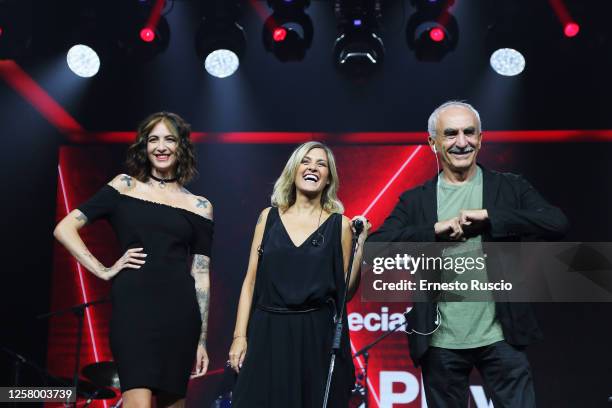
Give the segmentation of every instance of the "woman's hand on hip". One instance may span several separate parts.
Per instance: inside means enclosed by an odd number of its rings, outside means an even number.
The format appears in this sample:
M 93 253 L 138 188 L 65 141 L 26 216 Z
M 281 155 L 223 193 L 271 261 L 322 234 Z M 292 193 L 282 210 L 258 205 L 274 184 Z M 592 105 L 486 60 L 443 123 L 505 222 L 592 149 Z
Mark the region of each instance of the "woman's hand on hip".
M 142 254 L 143 248 L 131 248 L 126 251 L 123 256 L 116 261 L 114 265 L 109 268 L 105 268 L 100 275 L 103 279 L 108 280 L 112 278 L 116 275 L 122 270 L 126 268 L 139 269 L 145 262 L 144 258 L 148 255 L 143 253 Z

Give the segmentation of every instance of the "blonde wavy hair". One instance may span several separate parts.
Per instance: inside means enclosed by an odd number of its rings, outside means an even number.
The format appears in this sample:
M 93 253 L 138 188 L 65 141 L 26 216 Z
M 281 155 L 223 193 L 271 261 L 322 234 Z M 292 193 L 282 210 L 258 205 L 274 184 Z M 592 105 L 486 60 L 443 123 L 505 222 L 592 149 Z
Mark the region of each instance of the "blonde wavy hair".
M 271 205 L 284 211 L 294 204 L 296 199 L 296 194 L 295 179 L 297 170 L 306 154 L 313 149 L 320 148 L 326 152 L 329 172 L 328 180 L 329 184 L 325 186 L 321 196 L 321 203 L 324 210 L 331 213 L 344 213 L 344 207 L 342 203 L 338 198 L 337 194 L 339 187 L 339 181 L 334 156 L 330 148 L 319 142 L 311 141 L 299 145 L 293 152 L 288 160 L 280 177 L 276 180 L 271 198 Z

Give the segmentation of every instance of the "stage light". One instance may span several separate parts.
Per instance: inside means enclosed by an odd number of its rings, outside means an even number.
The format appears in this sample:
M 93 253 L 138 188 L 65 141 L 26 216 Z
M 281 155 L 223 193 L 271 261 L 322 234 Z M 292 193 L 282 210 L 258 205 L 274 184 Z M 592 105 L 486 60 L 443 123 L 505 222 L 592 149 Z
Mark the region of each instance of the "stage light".
M 406 37 L 409 48 L 414 51 L 417 60 L 435 62 L 439 61 L 456 48 L 459 38 L 459 30 L 457 21 L 455 17 L 449 13 L 448 9 L 454 2 L 448 1 L 433 2 L 428 0 L 417 0 L 413 2 L 418 9 L 408 20 L 406 32 Z
M 526 66 L 526 62 L 528 57 L 533 50 L 533 35 L 532 28 L 529 23 L 529 16 L 525 13 L 516 11 L 517 13 L 501 16 L 489 26 L 485 42 L 486 46 L 486 51 L 489 56 L 489 65 L 496 73 L 502 76 L 507 77 L 517 76 L 523 72 Z
M 337 66 L 341 69 L 357 74 L 366 74 L 372 72 L 383 62 L 384 56 L 384 45 L 381 38 L 376 34 L 371 32 L 353 31 L 349 31 L 341 34 L 337 39 L 334 47 Z
M 267 51 L 272 52 L 277 59 L 282 62 L 295 61 L 302 61 L 306 54 L 306 51 L 310 48 L 313 36 L 313 25 L 309 16 L 305 13 L 305 9 L 310 5 L 310 0 L 295 0 L 291 1 L 281 0 L 269 0 L 268 4 L 274 11 L 264 22 L 262 33 L 262 39 L 264 47 Z
M 140 32 L 140 38 L 145 42 L 150 42 L 154 41 L 155 37 L 155 31 L 148 27 L 144 27 Z
M 67 54 L 67 63 L 70 70 L 78 76 L 86 78 L 91 77 L 97 74 L 101 65 L 99 56 L 91 47 L 81 44 L 77 44 L 70 48 Z
M 368 1 L 358 1 L 336 0 L 334 7 L 339 29 L 339 34 L 334 45 L 334 58 L 336 67 L 344 74 L 357 79 L 361 79 L 377 71 L 384 61 L 385 49 L 383 41 L 379 33 L 379 22 L 381 18 L 381 4 L 380 0 Z
M 239 67 L 239 59 L 236 53 L 230 50 L 224 49 L 213 50 L 206 58 L 204 65 L 207 72 L 212 76 L 219 78 L 225 78 L 234 74 Z
M 490 58 L 490 64 L 494 71 L 503 76 L 515 76 L 520 74 L 524 70 L 526 63 L 524 56 L 517 50 L 509 48 L 502 48 L 493 52 Z
M 434 27 L 436 28 L 431 29 L 429 33 L 429 35 L 432 40 L 432 41 L 439 42 L 443 41 L 445 38 L 445 34 L 444 30 L 438 27 Z
M 564 35 L 569 38 L 574 37 L 578 34 L 580 30 L 580 26 L 577 23 L 573 22 L 569 22 L 565 24 L 564 29 Z
M 280 28 L 276 28 L 273 33 L 273 37 L 274 41 L 278 42 L 283 41 L 285 40 L 287 35 L 287 31 L 285 28 L 281 27 Z
M 121 54 L 121 58 L 127 58 L 137 63 L 150 60 L 166 50 L 170 41 L 170 27 L 163 14 L 163 10 L 167 3 L 162 0 L 153 0 L 145 2 L 129 1 L 118 3 L 116 13 L 118 17 L 114 22 L 117 27 L 113 29 L 114 33 L 114 47 Z
M 246 48 L 246 39 L 242 27 L 237 23 L 227 18 L 215 19 L 205 17 L 196 35 L 196 48 L 198 55 L 203 61 L 204 68 L 210 75 L 219 78 L 225 78 L 231 76 L 238 70 L 240 63 L 240 59 Z

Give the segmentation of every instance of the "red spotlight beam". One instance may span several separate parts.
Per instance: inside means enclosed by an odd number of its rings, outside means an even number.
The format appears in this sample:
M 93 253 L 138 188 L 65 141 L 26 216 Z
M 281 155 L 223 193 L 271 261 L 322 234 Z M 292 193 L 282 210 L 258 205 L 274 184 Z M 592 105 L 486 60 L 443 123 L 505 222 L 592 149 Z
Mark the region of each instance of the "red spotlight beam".
M 562 0 L 549 0 L 549 3 L 562 25 L 564 25 L 572 20 L 571 16 L 567 8 Z
M 441 7 L 441 12 L 437 20 L 438 24 L 446 28 L 451 17 L 449 9 L 454 6 L 455 1 L 453 0 L 441 0 L 444 2 Z
M 572 18 L 563 0 L 549 0 L 549 3 L 560 22 L 563 28 L 565 36 L 569 37 L 573 37 L 578 34 L 579 30 L 579 26 Z
M 255 0 L 249 0 L 249 2 L 253 8 L 263 21 L 265 26 L 268 31 L 273 32 L 278 25 L 276 21 L 272 18 L 267 16 L 268 10 L 263 6 L 263 2 Z
M 249 2 L 253 8 L 264 22 L 267 18 L 267 13 L 268 13 L 267 9 L 263 6 L 263 2 L 255 0 L 249 0 Z
M 84 131 L 80 124 L 67 112 L 42 88 L 14 61 L 10 60 L 0 61 L 0 77 L 11 87 L 27 101 L 50 123 L 57 128 L 60 132 L 68 134 L 83 133 Z
M 365 217 L 369 212 L 376 204 L 379 200 L 393 183 L 410 163 L 423 146 L 419 144 L 411 153 L 408 157 L 396 172 L 389 180 L 383 188 L 372 201 L 365 210 L 360 213 Z
M 152 29 L 154 32 L 156 28 L 161 16 L 161 12 L 163 9 L 165 4 L 165 0 L 156 0 L 156 1 L 149 16 L 148 20 L 145 27 Z

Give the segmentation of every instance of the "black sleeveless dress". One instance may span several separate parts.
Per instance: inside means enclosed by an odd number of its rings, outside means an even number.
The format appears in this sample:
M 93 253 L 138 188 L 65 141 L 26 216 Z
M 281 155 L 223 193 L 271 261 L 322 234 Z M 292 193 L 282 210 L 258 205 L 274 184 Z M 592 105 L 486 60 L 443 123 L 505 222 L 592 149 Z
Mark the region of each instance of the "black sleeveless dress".
M 329 364 L 335 317 L 345 284 L 341 241 L 342 219 L 341 214 L 332 214 L 301 246 L 294 246 L 280 218 L 277 208 L 271 208 L 267 219 L 257 272 L 252 312 L 248 328 L 248 344 L 247 353 L 233 393 L 232 408 L 319 408 L 322 404 Z M 354 384 L 354 369 L 351 357 L 347 326 L 345 319 L 341 353 L 337 356 L 328 407 L 347 408 L 351 390 Z
M 132 248 L 144 248 L 146 263 L 139 269 L 124 269 L 113 278 L 111 291 L 112 311 L 110 326 L 110 344 L 113 357 L 117 365 L 122 391 L 137 388 L 147 388 L 156 392 L 160 391 L 184 397 L 195 358 L 201 327 L 201 318 L 196 296 L 194 279 L 190 274 L 190 255 L 197 254 L 210 256 L 213 228 L 213 221 L 190 211 L 121 194 L 111 186 L 106 185 L 78 209 L 92 222 L 100 218 L 106 218 L 117 235 L 122 251 Z

